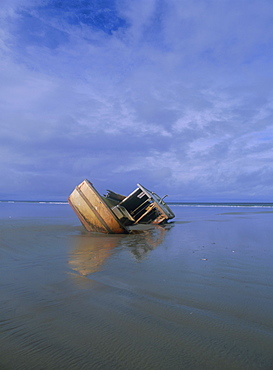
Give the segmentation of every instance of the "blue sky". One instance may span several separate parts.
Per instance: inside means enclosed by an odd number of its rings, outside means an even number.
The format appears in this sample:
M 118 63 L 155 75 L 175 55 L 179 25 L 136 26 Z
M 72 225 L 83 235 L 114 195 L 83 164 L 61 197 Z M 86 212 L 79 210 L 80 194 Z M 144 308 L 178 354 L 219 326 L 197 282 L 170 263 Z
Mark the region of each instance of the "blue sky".
M 169 200 L 199 201 L 272 201 L 273 163 L 273 2 L 269 0 L 88 0 L 2 0 L 0 12 L 0 115 L 0 199 L 66 199 L 76 185 L 87 177 L 102 193 L 106 188 L 128 195 L 140 183 L 161 195 L 169 193 Z

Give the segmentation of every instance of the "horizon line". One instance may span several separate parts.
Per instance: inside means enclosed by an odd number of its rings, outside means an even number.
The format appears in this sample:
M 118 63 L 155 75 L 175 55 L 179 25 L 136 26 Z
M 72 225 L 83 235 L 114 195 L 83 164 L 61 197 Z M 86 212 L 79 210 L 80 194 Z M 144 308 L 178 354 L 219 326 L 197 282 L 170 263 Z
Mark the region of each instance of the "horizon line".
M 240 204 L 265 204 L 263 203 L 269 204 L 273 204 L 273 202 L 271 201 L 263 201 L 259 200 L 255 201 L 248 200 L 250 201 L 227 200 L 219 201 L 194 201 L 172 200 L 164 203 L 171 204 L 179 203 L 188 204 L 212 204 L 210 203 L 217 204 L 235 204 L 233 203 Z M 30 203 L 37 203 L 41 202 L 46 203 L 52 202 L 50 203 L 67 203 L 68 205 L 68 200 L 46 200 L 42 199 L 32 200 L 22 199 L 18 200 L 12 199 L 0 199 L 0 202 L 4 202 L 6 203 L 10 202 L 23 203 L 27 202 Z

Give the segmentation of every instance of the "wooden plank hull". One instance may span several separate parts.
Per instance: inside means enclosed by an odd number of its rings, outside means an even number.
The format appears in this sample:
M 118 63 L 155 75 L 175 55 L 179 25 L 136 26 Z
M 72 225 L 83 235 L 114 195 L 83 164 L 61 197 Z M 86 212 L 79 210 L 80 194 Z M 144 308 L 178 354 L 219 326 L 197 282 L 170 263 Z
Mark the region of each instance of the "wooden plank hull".
M 128 232 L 120 223 L 118 219 L 112 211 L 104 201 L 103 199 L 93 186 L 88 180 L 84 180 L 81 184 L 77 186 L 71 194 L 68 199 L 69 203 L 72 207 L 78 216 L 84 227 L 89 231 L 107 233 L 126 233 Z

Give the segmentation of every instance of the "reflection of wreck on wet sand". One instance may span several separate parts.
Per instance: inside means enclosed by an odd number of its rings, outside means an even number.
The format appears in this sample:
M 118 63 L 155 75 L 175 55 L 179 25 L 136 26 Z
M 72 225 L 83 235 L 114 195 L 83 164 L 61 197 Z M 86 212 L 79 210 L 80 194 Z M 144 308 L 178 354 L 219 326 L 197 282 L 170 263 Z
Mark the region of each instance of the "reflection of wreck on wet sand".
M 76 241 L 76 245 L 73 251 L 70 256 L 69 263 L 73 270 L 77 271 L 81 276 L 86 276 L 95 272 L 99 271 L 106 260 L 110 257 L 113 252 L 113 249 L 119 244 L 120 238 L 124 235 L 101 235 L 91 236 L 82 234 L 73 239 Z
M 163 242 L 166 233 L 169 227 L 163 227 L 155 225 L 154 227 L 148 225 L 139 230 L 135 230 L 133 235 L 110 235 L 82 233 L 73 238 L 75 244 L 73 249 L 69 256 L 69 264 L 71 268 L 82 276 L 87 276 L 93 273 L 100 271 L 107 260 L 114 253 L 114 249 L 119 247 L 124 250 L 129 251 L 136 260 L 139 261 L 143 260 L 147 255 L 150 252 Z
M 170 219 L 174 218 L 174 214 L 165 202 L 156 194 L 150 191 L 138 183 L 136 190 L 126 197 L 108 190 L 107 196 L 101 196 L 88 180 L 84 180 L 81 184 L 77 186 L 68 198 L 69 203 L 75 211 L 85 228 L 89 231 L 108 233 L 126 233 L 130 232 L 130 227 L 139 224 L 147 224 L 151 223 L 158 224 L 166 223 Z

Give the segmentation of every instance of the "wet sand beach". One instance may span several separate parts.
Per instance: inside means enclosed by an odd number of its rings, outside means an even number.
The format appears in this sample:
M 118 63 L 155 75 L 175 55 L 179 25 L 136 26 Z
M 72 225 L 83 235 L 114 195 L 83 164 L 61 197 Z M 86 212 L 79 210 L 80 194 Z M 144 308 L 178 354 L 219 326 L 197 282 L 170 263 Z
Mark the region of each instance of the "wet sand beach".
M 170 206 L 176 215 L 175 221 L 164 227 L 152 226 L 131 235 L 111 235 L 86 233 L 68 204 L 10 203 L 0 203 L 0 369 L 206 369 L 273 369 L 273 208 L 251 207 L 188 207 L 177 205 Z

